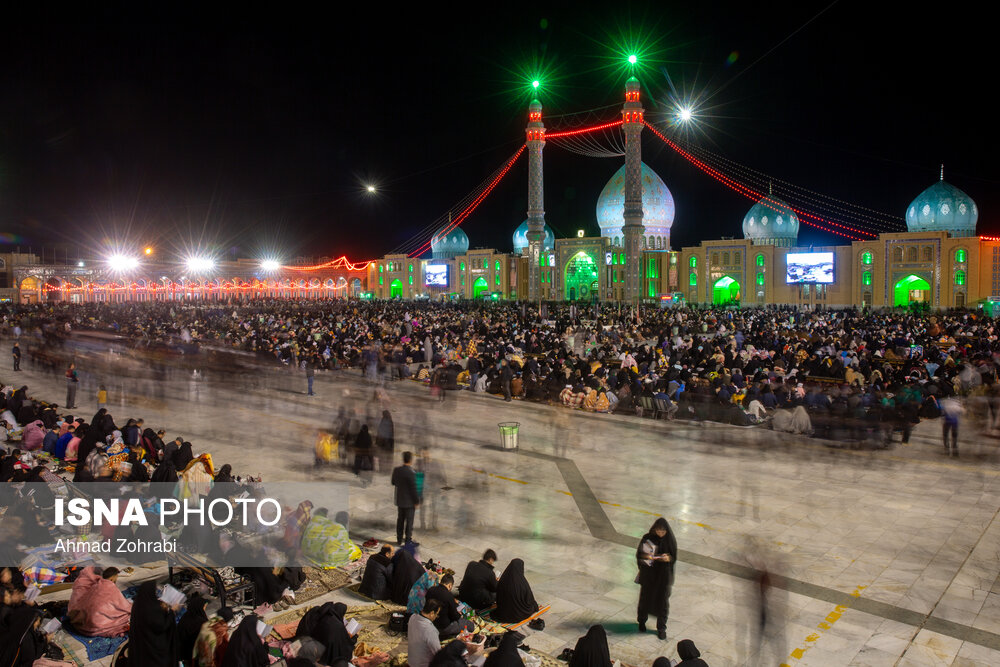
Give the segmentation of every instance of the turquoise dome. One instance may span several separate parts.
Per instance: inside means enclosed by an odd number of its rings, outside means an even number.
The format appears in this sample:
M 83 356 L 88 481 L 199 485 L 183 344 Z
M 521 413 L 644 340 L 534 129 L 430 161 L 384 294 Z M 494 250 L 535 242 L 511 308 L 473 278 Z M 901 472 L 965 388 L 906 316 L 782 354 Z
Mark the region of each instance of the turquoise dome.
M 528 221 L 527 219 L 518 226 L 513 235 L 513 247 L 514 253 L 522 254 L 528 247 L 528 241 L 527 237 L 528 229 Z M 544 236 L 542 244 L 544 250 L 552 250 L 554 247 L 554 233 L 547 223 L 544 226 Z
M 447 225 L 436 232 L 431 241 L 432 259 L 450 259 L 468 252 L 469 246 L 469 240 L 464 231 L 457 227 L 445 233 Z
M 790 247 L 796 244 L 800 224 L 796 214 L 787 203 L 773 196 L 769 195 L 755 203 L 743 218 L 743 236 L 757 244 Z
M 643 192 L 642 197 L 644 235 L 661 237 L 668 241 L 675 213 L 675 204 L 671 193 L 661 178 L 643 162 L 641 168 Z M 622 228 L 624 221 L 625 166 L 623 165 L 612 177 L 603 189 L 599 197 L 596 208 L 597 221 L 603 237 L 618 239 L 622 237 Z
M 978 208 L 972 199 L 960 189 L 944 181 L 940 180 L 919 194 L 911 203 L 906 212 L 906 221 L 909 232 L 944 231 L 955 237 L 975 236 L 978 217 Z

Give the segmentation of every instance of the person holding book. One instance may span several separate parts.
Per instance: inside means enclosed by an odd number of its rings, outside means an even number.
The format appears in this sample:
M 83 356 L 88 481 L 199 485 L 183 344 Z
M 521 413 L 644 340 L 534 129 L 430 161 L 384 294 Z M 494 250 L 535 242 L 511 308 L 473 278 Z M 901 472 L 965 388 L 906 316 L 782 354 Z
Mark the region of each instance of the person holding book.
M 658 637 L 662 640 L 666 640 L 666 624 L 669 611 L 669 599 L 674 579 L 674 568 L 677 556 L 677 545 L 676 540 L 666 520 L 660 516 L 654 523 L 648 532 L 641 538 L 636 554 L 637 563 L 639 572 L 635 582 L 641 586 L 637 611 L 638 632 L 646 632 L 646 621 L 649 615 L 654 615 L 657 620 Z

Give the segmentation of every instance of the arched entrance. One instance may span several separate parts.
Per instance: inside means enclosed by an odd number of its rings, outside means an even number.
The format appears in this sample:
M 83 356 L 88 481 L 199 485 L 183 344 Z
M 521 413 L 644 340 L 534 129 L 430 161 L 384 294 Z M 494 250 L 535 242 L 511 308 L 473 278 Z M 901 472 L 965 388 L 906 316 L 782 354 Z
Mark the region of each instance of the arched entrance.
M 910 274 L 897 282 L 895 286 L 895 291 L 894 305 L 897 307 L 904 307 L 914 303 L 930 303 L 930 286 L 928 281 L 914 274 Z
M 713 289 L 713 305 L 722 306 L 732 304 L 739 304 L 741 295 L 741 287 L 739 283 L 730 276 L 725 276 L 715 282 Z
M 397 279 L 392 282 L 390 286 L 390 298 L 402 298 L 402 285 L 401 281 Z
M 579 251 L 566 264 L 564 274 L 565 298 L 570 301 L 583 300 L 590 300 L 598 285 L 598 269 L 597 264 L 591 256 L 583 251 Z
M 20 293 L 21 303 L 38 303 L 39 299 L 39 292 L 41 285 L 39 278 L 29 276 L 23 279 L 20 284 Z
M 477 298 L 481 295 L 489 291 L 489 286 L 487 280 L 481 276 L 477 278 L 473 284 L 473 298 Z
M 358 296 L 361 291 L 361 279 L 355 278 L 352 283 L 352 292 L 353 296 Z

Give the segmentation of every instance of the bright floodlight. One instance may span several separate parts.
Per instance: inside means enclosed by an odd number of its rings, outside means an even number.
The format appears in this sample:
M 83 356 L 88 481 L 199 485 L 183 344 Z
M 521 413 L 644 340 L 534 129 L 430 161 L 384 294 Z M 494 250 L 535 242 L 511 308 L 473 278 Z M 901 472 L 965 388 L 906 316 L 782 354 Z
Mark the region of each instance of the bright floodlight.
M 153 249 L 151 246 L 147 246 L 144 250 L 144 254 L 148 256 L 152 255 L 153 251 Z
M 533 88 L 538 89 L 540 85 L 540 81 L 538 80 L 534 80 L 532 83 Z
M 125 271 L 137 268 L 139 264 L 139 260 L 137 258 L 128 256 L 121 254 L 115 254 L 110 256 L 107 261 L 110 268 L 114 271 Z
M 368 185 L 366 189 L 370 193 L 375 193 L 376 191 L 376 186 L 374 185 Z
M 214 260 L 210 258 L 200 257 L 193 257 L 186 260 L 186 266 L 189 271 L 194 272 L 203 272 L 211 270 L 215 264 Z
M 629 55 L 628 60 L 629 64 L 634 65 L 636 64 L 638 59 L 636 55 L 632 54 L 633 55 Z
M 275 271 L 279 269 L 281 265 L 277 260 L 271 259 L 266 259 L 261 262 L 261 268 L 265 271 Z
M 687 122 L 691 120 L 693 116 L 692 110 L 688 107 L 681 107 L 678 113 L 679 118 L 683 122 Z

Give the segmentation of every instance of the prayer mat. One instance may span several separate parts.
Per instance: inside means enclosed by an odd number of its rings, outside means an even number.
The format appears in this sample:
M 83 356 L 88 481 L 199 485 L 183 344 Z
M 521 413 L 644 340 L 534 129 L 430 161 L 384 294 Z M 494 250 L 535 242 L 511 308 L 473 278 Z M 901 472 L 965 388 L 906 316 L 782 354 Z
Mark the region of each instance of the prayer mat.
M 78 634 L 65 625 L 61 628 L 66 638 L 60 636 L 56 642 L 63 650 L 66 655 L 66 659 L 74 661 L 79 665 L 85 665 L 100 659 L 114 654 L 118 647 L 127 640 L 127 636 L 115 637 L 91 637 Z
M 337 569 L 326 570 L 319 568 L 307 567 L 303 569 L 306 580 L 296 593 L 292 603 L 297 605 L 311 600 L 333 590 L 349 585 L 352 581 L 349 575 Z
M 492 623 L 506 630 L 515 630 L 541 616 L 551 608 L 551 605 L 546 605 L 539 608 L 540 609 L 527 618 L 519 622 L 507 624 L 495 621 L 490 616 L 495 609 L 495 607 L 479 613 L 483 618 L 487 619 Z

